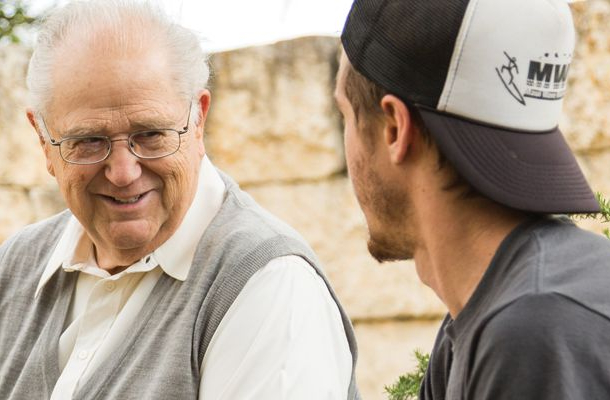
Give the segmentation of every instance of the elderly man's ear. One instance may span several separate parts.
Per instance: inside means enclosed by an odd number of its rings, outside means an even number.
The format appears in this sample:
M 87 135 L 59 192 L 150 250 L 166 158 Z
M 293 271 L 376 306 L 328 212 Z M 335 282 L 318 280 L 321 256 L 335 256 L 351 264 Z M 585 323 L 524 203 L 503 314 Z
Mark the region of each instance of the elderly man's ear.
M 196 109 L 199 113 L 199 120 L 198 124 L 195 129 L 197 142 L 199 146 L 199 152 L 202 157 L 205 154 L 205 150 L 203 142 L 203 137 L 205 124 L 210 106 L 211 100 L 211 94 L 209 90 L 205 89 L 198 94 L 199 103 L 199 107 Z
M 50 175 L 55 176 L 54 168 L 51 162 L 49 151 L 52 150 L 46 144 L 47 139 L 45 138 L 44 134 L 40 128 L 36 119 L 34 111 L 30 107 L 26 111 L 27 118 L 34 129 L 38 137 L 39 143 L 45 154 L 47 171 L 48 171 Z

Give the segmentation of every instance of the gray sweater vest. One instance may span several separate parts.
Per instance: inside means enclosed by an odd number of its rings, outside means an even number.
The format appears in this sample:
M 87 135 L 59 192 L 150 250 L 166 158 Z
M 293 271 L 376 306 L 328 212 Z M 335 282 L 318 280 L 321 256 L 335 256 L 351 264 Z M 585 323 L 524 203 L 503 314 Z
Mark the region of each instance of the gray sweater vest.
M 296 232 L 260 207 L 229 178 L 224 175 L 227 191 L 221 208 L 201 238 L 187 279 L 183 283 L 163 273 L 132 327 L 131 333 L 102 364 L 92 379 L 81 384 L 73 399 L 197 399 L 201 364 L 208 345 L 221 320 L 250 277 L 272 259 L 283 255 L 297 255 L 306 259 L 324 280 L 339 308 L 353 359 L 352 377 L 347 400 L 360 399 L 355 384 L 354 371 L 357 355 L 356 343 L 351 323 L 319 268 L 319 263 L 313 252 Z M 48 399 L 60 374 L 58 363 L 58 345 L 78 274 L 58 270 L 35 300 L 34 294 L 41 275 L 70 215 L 67 211 L 49 219 L 27 227 L 0 247 L 0 399 Z

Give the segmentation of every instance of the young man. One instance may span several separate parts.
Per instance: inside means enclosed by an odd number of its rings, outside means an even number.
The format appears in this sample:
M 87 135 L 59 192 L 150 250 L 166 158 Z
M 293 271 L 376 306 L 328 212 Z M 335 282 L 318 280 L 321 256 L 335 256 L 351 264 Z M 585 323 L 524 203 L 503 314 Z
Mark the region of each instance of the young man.
M 342 35 L 343 51 L 335 97 L 345 120 L 345 145 L 349 173 L 370 231 L 369 250 L 380 261 L 414 258 L 420 280 L 432 288 L 450 310 L 438 334 L 421 393 L 421 399 L 538 399 L 610 399 L 610 295 L 610 244 L 605 238 L 579 229 L 567 219 L 553 214 L 598 212 L 598 204 L 557 126 L 575 39 L 571 13 L 563 0 L 355 0 Z

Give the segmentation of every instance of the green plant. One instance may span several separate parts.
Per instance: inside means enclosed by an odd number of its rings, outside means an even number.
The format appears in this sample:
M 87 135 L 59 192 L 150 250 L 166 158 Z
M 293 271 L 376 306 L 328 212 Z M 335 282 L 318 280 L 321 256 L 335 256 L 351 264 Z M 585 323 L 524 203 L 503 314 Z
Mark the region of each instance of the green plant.
M 600 192 L 596 192 L 595 195 L 600 207 L 600 212 L 596 213 L 581 215 L 573 215 L 572 218 L 577 219 L 586 219 L 597 220 L 604 224 L 610 223 L 610 200 L 606 199 Z M 606 228 L 601 232 L 610 240 L 610 228 Z
M 1 43 L 7 40 L 14 43 L 19 42 L 19 37 L 16 33 L 16 29 L 21 26 L 25 26 L 33 24 L 36 20 L 35 18 L 28 15 L 26 8 L 22 1 L 18 0 L 0 0 L 0 43 Z
M 597 192 L 596 197 L 599 203 L 601 211 L 597 217 L 604 223 L 610 223 L 610 200 L 604 198 L 601 193 Z M 606 228 L 603 232 L 606 237 L 610 240 L 610 228 Z
M 400 376 L 394 384 L 384 387 L 385 391 L 389 396 L 388 400 L 409 400 L 418 398 L 421 383 L 424 377 L 430 359 L 430 355 L 415 349 L 415 358 L 417 362 L 417 366 L 413 372 Z

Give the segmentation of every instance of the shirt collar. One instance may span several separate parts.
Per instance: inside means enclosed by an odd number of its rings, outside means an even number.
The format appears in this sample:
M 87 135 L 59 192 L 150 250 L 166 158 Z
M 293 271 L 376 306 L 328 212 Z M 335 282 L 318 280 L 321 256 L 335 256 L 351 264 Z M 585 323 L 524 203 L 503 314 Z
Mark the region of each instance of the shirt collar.
M 170 238 L 158 248 L 130 267 L 126 271 L 134 267 L 133 272 L 142 272 L 141 263 L 148 264 L 152 263 L 157 264 L 169 275 L 175 279 L 183 281 L 187 278 L 199 240 L 220 208 L 224 199 L 225 185 L 218 172 L 207 156 L 203 157 L 199 174 L 197 190 L 192 203 L 178 228 Z M 91 243 L 82 226 L 73 215 L 69 221 L 42 274 L 35 293 L 36 297 L 55 272 L 61 267 L 68 271 L 78 270 L 80 268 L 73 268 L 76 262 L 82 262 L 87 256 L 87 246 L 91 247 Z
M 177 231 L 161 246 L 152 253 L 167 274 L 178 280 L 184 281 L 188 275 L 197 246 L 201 237 L 219 210 L 222 204 L 226 187 L 218 172 L 206 155 L 200 168 L 198 188 L 192 203 Z

